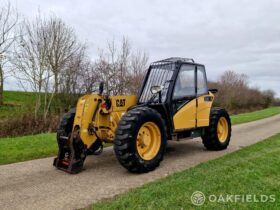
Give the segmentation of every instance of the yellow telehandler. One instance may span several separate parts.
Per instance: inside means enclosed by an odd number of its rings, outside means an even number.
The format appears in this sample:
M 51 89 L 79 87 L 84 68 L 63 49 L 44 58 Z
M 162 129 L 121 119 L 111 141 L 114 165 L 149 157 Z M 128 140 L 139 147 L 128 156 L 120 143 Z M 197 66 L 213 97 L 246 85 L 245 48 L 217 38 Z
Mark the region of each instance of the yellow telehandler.
M 138 95 L 118 96 L 108 96 L 103 93 L 103 83 L 100 84 L 99 93 L 82 96 L 78 101 L 77 106 L 64 115 L 57 130 L 58 154 L 53 163 L 55 167 L 70 173 L 77 173 L 83 170 L 83 164 L 87 155 L 99 155 L 102 151 L 104 142 L 113 144 L 115 154 L 120 164 L 131 172 L 140 173 L 151 171 L 158 167 L 163 158 L 168 140 L 177 140 L 189 137 L 201 137 L 205 147 L 210 150 L 219 150 L 226 149 L 230 141 L 231 133 L 231 120 L 225 109 L 212 107 L 216 89 L 208 89 L 206 74 L 204 65 L 195 63 L 193 59 L 183 58 L 169 58 L 151 64 L 147 72 Z

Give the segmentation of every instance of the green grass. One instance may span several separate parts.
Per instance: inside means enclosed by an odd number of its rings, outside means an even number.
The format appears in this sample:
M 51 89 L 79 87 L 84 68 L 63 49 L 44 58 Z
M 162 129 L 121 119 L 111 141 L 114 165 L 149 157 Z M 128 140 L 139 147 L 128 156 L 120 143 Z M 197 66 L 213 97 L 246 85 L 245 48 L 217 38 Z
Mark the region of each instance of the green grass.
M 0 119 L 22 114 L 22 113 L 27 112 L 30 107 L 35 104 L 36 98 L 36 94 L 32 92 L 11 91 L 10 91 L 4 91 L 4 106 L 0 106 Z
M 38 93 L 31 92 L 15 91 L 4 91 L 4 106 L 0 106 L 0 120 L 4 118 L 8 118 L 16 116 L 19 116 L 24 114 L 33 113 L 37 98 L 38 94 Z M 67 109 L 75 105 L 79 96 L 78 95 L 56 94 L 53 99 L 50 109 L 51 112 L 55 114 L 59 113 L 62 110 Z M 45 93 L 41 93 L 41 100 L 42 100 L 41 104 L 43 104 L 44 96 L 45 98 Z M 39 110 L 39 112 L 41 111 L 43 110 Z
M 265 118 L 270 117 L 275 115 L 280 114 L 280 107 L 272 107 L 258 111 L 251 112 L 242 114 L 240 114 L 232 116 L 231 117 L 232 124 L 239 124 L 254 121 Z
M 0 138 L 0 165 L 18 162 L 47 157 L 49 157 L 57 155 L 58 149 L 56 138 L 56 134 L 52 133 L 47 133 L 45 134 L 41 134 L 25 136 L 20 137 L 4 138 Z M 112 145 L 108 143 L 104 145 L 105 148 Z
M 56 141 L 55 134 L 43 134 L 19 137 L 11 138 L 0 138 L 0 164 L 5 164 L 23 161 L 40 158 L 52 156 L 57 153 L 57 145 Z
M 93 205 L 91 209 L 127 209 L 171 209 L 258 209 L 280 209 L 280 178 L 279 174 L 280 170 L 280 161 L 279 157 L 280 151 L 280 133 L 266 140 L 215 160 L 210 161 L 201 164 L 193 168 L 175 174 L 135 189 L 109 200 L 102 201 Z M 204 193 L 206 198 L 212 195 L 218 196 L 235 195 L 244 195 L 248 194 L 255 195 L 259 200 L 261 195 L 275 195 L 276 202 L 257 203 L 253 202 L 211 202 L 207 199 L 203 205 L 199 207 L 192 205 L 190 197 L 194 191 L 200 191 Z
M 5 103 L 10 103 L 20 105 L 24 105 L 32 103 L 35 103 L 36 97 L 36 93 L 32 92 L 13 91 L 4 91 L 4 99 Z

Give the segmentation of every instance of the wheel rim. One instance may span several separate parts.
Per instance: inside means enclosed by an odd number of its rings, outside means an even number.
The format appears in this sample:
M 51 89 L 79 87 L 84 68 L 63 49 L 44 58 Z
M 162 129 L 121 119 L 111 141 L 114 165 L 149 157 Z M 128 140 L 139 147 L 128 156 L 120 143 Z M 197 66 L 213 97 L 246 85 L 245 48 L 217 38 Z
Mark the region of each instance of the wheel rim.
M 138 153 L 142 159 L 146 160 L 150 160 L 154 158 L 155 158 L 159 151 L 161 143 L 161 135 L 160 131 L 158 127 L 155 123 L 151 122 L 145 122 L 140 128 L 138 132 L 137 137 L 136 145 Z
M 218 138 L 221 143 L 224 143 L 226 140 L 228 136 L 228 127 L 229 129 L 228 123 L 225 117 L 221 117 L 218 122 L 217 128 L 217 132 Z

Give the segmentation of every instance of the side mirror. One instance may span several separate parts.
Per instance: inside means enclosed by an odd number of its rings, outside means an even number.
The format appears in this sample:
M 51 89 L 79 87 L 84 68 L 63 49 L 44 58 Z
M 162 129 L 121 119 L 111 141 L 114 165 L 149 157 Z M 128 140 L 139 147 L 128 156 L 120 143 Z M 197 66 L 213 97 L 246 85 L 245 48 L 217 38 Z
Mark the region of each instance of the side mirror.
M 104 81 L 100 82 L 99 87 L 99 95 L 102 95 L 104 88 L 104 82 L 102 82 Z
M 162 86 L 152 86 L 150 89 L 150 90 L 152 93 L 153 94 L 159 93 L 162 89 Z
M 208 90 L 214 94 L 218 92 L 218 89 L 210 89 Z

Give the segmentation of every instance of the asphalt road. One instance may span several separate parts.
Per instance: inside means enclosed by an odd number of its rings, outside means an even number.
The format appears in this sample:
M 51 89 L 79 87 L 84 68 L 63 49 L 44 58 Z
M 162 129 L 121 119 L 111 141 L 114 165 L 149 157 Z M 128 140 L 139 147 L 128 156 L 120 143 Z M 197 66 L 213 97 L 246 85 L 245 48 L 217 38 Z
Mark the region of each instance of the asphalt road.
M 66 174 L 65 172 L 57 170 L 52 166 L 53 158 L 47 158 L 0 166 L 0 209 L 75 209 L 85 207 L 98 200 L 111 197 L 124 192 L 132 188 L 140 186 L 145 183 L 150 182 L 178 171 L 192 167 L 202 162 L 221 156 L 262 140 L 275 134 L 280 132 L 280 114 L 273 117 L 249 123 L 234 126 L 231 144 L 227 150 L 216 152 L 205 150 L 199 138 L 177 142 L 169 142 L 168 148 L 164 159 L 159 168 L 152 172 L 145 174 L 136 175 L 128 172 L 123 168 L 118 163 L 111 148 L 106 148 L 103 154 L 99 156 L 89 156 L 86 161 L 85 165 L 85 169 L 82 173 L 75 175 Z

